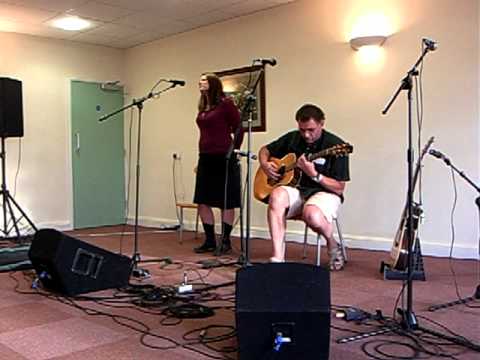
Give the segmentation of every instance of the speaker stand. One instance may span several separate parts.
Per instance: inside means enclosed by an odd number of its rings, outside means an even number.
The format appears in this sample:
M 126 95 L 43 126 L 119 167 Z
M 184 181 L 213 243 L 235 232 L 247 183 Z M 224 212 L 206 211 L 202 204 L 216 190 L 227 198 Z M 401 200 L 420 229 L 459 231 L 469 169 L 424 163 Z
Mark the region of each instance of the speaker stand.
M 3 235 L 4 238 L 8 238 L 10 233 L 14 228 L 17 240 L 21 239 L 20 231 L 18 225 L 21 220 L 25 219 L 35 232 L 37 228 L 13 197 L 7 189 L 6 180 L 6 162 L 5 141 L 5 137 L 1 136 L 1 150 L 0 154 L 2 171 L 2 180 L 0 194 L 2 198 L 3 222 L 3 227 L 0 231 Z M 22 215 L 17 218 L 15 214 L 15 209 Z M 10 222 L 13 224 L 9 227 Z

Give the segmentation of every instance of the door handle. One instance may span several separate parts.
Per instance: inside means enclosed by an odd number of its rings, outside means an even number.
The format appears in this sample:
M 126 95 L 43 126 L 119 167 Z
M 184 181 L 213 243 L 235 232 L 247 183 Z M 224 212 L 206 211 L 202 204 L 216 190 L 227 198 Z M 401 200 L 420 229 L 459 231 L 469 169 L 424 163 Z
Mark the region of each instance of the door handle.
M 77 153 L 80 153 L 80 133 L 78 132 L 76 133 L 75 134 L 75 139 L 76 143 L 75 150 Z

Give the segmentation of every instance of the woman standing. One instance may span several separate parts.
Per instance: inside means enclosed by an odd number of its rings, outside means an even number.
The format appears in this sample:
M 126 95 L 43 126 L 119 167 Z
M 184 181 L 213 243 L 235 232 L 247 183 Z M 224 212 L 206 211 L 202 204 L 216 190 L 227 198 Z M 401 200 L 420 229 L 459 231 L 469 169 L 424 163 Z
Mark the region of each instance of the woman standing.
M 199 211 L 206 238 L 202 245 L 193 249 L 197 253 L 211 252 L 215 250 L 214 254 L 218 256 L 231 252 L 231 246 L 230 235 L 234 218 L 234 209 L 240 207 L 240 169 L 237 159 L 232 155 L 228 161 L 226 157 L 233 142 L 233 135 L 241 125 L 239 110 L 231 99 L 225 96 L 221 80 L 215 74 L 202 74 L 199 83 L 200 96 L 198 108 L 199 112 L 196 121 L 200 131 L 199 148 L 199 159 L 197 169 L 194 202 L 199 205 Z M 220 208 L 222 216 L 222 240 L 217 246 L 215 238 L 215 221 L 212 208 Z M 234 147 L 239 148 L 243 139 L 243 132 L 241 128 Z

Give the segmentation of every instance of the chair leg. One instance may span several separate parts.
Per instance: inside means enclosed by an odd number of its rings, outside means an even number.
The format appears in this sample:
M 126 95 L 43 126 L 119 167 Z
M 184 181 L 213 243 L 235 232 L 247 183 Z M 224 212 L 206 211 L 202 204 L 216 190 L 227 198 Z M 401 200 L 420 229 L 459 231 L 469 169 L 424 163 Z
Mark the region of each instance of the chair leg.
M 339 237 L 340 246 L 342 254 L 345 260 L 346 263 L 347 261 L 347 255 L 344 241 L 340 226 L 338 219 L 334 219 L 334 220 L 336 224 L 338 237 Z
M 183 235 L 184 219 L 183 208 L 184 207 L 180 206 L 180 218 L 179 235 L 179 243 L 182 244 L 183 240 Z
M 195 237 L 196 239 L 198 235 L 199 219 L 199 212 L 197 208 L 196 213 L 196 218 L 195 233 Z
M 320 266 L 321 250 L 321 238 L 319 234 L 317 234 L 317 248 L 316 261 L 316 265 L 319 266 Z
M 307 253 L 307 249 L 308 231 L 308 227 L 305 223 L 304 237 L 303 252 L 303 259 L 306 259 L 307 256 L 306 251 Z

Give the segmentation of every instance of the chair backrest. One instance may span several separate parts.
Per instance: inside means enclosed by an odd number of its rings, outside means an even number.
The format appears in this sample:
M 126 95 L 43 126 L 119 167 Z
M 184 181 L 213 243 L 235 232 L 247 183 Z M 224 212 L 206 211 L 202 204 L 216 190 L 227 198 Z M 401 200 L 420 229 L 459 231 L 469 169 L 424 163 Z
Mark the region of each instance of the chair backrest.
M 192 203 L 192 198 L 187 198 L 184 181 L 183 180 L 183 168 L 181 158 L 177 156 L 173 158 L 173 166 L 172 170 L 173 176 L 173 183 L 175 203 L 177 204 L 182 203 Z

